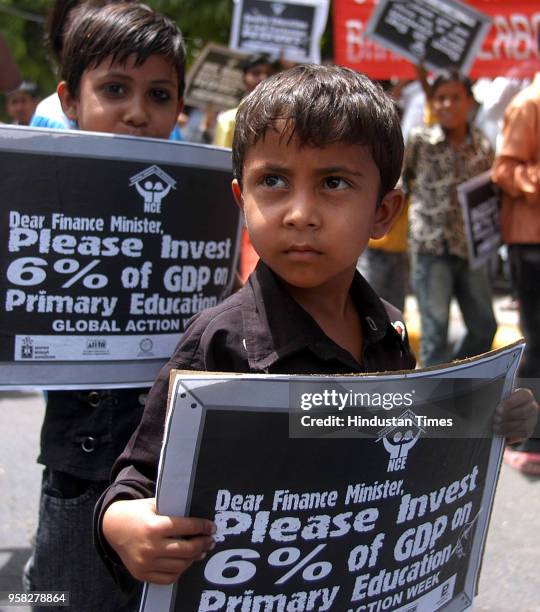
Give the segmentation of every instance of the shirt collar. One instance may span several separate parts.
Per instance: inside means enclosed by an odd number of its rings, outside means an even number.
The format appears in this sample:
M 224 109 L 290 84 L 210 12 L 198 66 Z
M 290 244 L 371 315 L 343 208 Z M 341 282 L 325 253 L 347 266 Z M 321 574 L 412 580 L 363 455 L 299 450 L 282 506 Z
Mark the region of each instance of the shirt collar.
M 434 145 L 446 142 L 446 135 L 440 124 L 435 124 L 429 128 L 429 135 L 428 139 L 430 144 Z M 469 125 L 467 136 L 461 145 L 472 143 L 475 147 L 479 146 L 481 135 L 479 131 L 473 126 Z
M 242 311 L 246 350 L 250 367 L 254 369 L 266 370 L 280 359 L 306 348 L 311 348 L 318 354 L 329 359 L 336 358 L 350 366 L 354 372 L 359 370 L 359 365 L 350 354 L 326 336 L 314 319 L 285 291 L 275 274 L 260 260 L 255 270 L 249 278 L 245 289 L 247 299 L 243 300 Z M 351 296 L 362 317 L 364 348 L 384 338 L 390 326 L 390 322 L 384 306 L 374 291 L 360 274 L 356 271 L 350 290 Z

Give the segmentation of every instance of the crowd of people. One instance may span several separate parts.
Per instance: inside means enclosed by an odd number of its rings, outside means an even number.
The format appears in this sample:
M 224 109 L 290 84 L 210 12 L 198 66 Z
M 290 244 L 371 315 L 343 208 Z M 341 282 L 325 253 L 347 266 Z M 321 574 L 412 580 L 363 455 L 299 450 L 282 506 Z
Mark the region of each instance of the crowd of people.
M 137 610 L 141 581 L 169 583 L 214 547 L 214 524 L 203 518 L 158 517 L 153 499 L 166 404 L 168 374 L 171 368 L 217 371 L 319 374 L 412 369 L 416 364 L 405 330 L 397 331 L 411 277 L 422 323 L 421 364 L 432 365 L 489 351 L 496 331 L 488 269 L 469 266 L 457 185 L 490 168 L 502 194 L 501 226 L 512 264 L 512 279 L 527 347 L 520 376 L 533 379 L 540 375 L 540 342 L 535 325 L 540 299 L 535 279 L 540 263 L 540 221 L 535 209 L 540 203 L 540 77 L 516 96 L 506 110 L 498 152 L 472 121 L 476 108 L 471 81 L 452 70 L 423 83 L 429 115 L 409 130 L 404 145 L 401 118 L 391 97 L 365 76 L 334 66 L 297 66 L 283 71 L 267 56 L 255 55 L 244 66 L 246 95 L 239 107 L 216 116 L 199 112 L 195 139 L 233 148 L 233 193 L 246 219 L 238 290 L 221 305 L 196 315 L 152 389 L 48 391 L 39 462 L 45 466 L 34 552 L 25 569 L 25 587 L 32 591 L 69 590 L 74 610 Z M 4 85 L 7 112 L 16 124 L 182 140 L 188 132 L 183 107 L 185 52 L 181 31 L 172 21 L 135 1 L 56 0 L 48 25 L 48 41 L 59 66 L 59 89 L 38 104 L 37 86 L 27 82 Z M 509 447 L 508 456 L 514 466 L 540 474 L 540 447 L 514 432 L 531 434 L 539 407 L 530 391 L 520 388 L 497 407 L 496 430 L 521 446 Z M 451 352 L 448 345 L 448 318 L 451 299 L 456 297 L 466 325 L 466 335 Z M 243 311 L 252 312 L 251 333 L 246 333 Z

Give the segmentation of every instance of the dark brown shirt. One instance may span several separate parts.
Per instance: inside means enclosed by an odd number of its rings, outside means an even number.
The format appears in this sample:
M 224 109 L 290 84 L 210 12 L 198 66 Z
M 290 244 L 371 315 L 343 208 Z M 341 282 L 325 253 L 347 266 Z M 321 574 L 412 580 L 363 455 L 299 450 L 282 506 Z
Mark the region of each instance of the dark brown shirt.
M 99 530 L 104 510 L 113 502 L 122 499 L 136 499 L 154 496 L 157 471 L 166 415 L 169 375 L 171 369 L 224 372 L 272 374 L 344 374 L 403 370 L 415 368 L 415 358 L 409 346 L 400 311 L 382 302 L 363 278 L 357 272 L 349 292 L 360 315 L 363 329 L 363 358 L 361 363 L 327 336 L 311 316 L 284 290 L 275 274 L 264 263 L 260 262 L 243 288 L 219 305 L 201 312 L 194 317 L 170 360 L 162 369 L 148 396 L 142 420 L 137 430 L 113 468 L 113 483 L 102 497 L 96 508 L 96 543 L 102 556 L 117 578 L 122 579 Z M 392 324 L 404 331 L 399 333 Z

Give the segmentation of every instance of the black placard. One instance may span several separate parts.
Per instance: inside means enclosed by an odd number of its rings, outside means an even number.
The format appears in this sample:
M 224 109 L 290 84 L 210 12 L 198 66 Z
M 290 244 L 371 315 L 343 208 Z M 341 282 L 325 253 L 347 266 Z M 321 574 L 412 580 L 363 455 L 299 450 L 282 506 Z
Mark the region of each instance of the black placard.
M 203 49 L 186 77 L 186 88 L 184 99 L 186 104 L 205 109 L 210 108 L 214 110 L 225 110 L 236 107 L 239 103 L 245 91 L 242 63 L 246 60 L 247 54 L 238 52 L 223 46 L 211 43 Z
M 175 586 L 146 585 L 142 611 L 172 610 L 176 612 L 279 609 L 286 610 L 379 610 L 430 612 L 441 609 L 457 612 L 468 609 L 474 594 L 503 446 L 502 438 L 474 437 L 478 399 L 469 401 L 454 389 L 466 390 L 466 381 L 480 380 L 499 389 L 496 394 L 482 401 L 491 418 L 497 404 L 511 389 L 523 345 L 518 344 L 477 359 L 423 371 L 363 377 L 235 376 L 172 372 L 171 377 L 170 409 L 161 461 L 157 494 L 157 512 L 168 515 L 206 517 L 216 522 L 216 546 L 203 561 L 195 562 Z M 298 398 L 310 396 L 312 408 L 325 396 L 326 408 L 345 418 L 369 415 L 365 402 L 375 403 L 383 386 L 394 401 L 406 399 L 407 406 L 394 406 L 404 417 L 417 418 L 423 411 L 415 399 L 431 397 L 433 419 L 421 427 L 405 424 L 383 427 L 371 437 L 337 439 L 314 420 L 321 414 L 298 404 Z M 311 438 L 292 438 L 290 412 L 304 411 L 307 426 L 313 430 Z M 341 410 L 331 399 L 336 388 L 351 390 L 361 402 Z M 472 422 L 471 437 L 462 428 L 460 437 L 446 438 L 442 429 L 453 430 L 452 419 Z M 429 430 L 437 426 L 440 434 L 431 438 Z M 444 404 L 445 426 L 438 408 Z
M 468 73 L 486 35 L 490 27 L 490 18 L 469 6 L 454 0 L 382 0 L 376 7 L 366 29 L 366 35 L 374 41 L 417 64 L 421 63 L 432 70 L 455 68 L 464 74 Z
M 236 4 L 230 43 L 230 47 L 250 53 L 265 52 L 276 58 L 283 56 L 290 60 L 298 62 L 320 62 L 319 40 L 325 26 L 328 7 L 326 0 L 273 2 L 269 0 L 239 0 Z
M 491 180 L 489 171 L 477 176 L 458 186 L 458 197 L 461 203 L 468 246 L 469 264 L 474 268 L 481 266 L 495 254 L 502 243 L 499 218 L 500 196 L 498 188 Z
M 2 170 L 0 184 L 3 197 L 0 226 L 2 273 L 0 280 L 1 386 L 29 386 L 128 385 L 152 382 L 158 368 L 170 356 L 189 319 L 201 309 L 217 304 L 230 292 L 237 253 L 239 213 L 230 193 L 230 153 L 215 148 L 147 139 L 78 133 L 3 128 L 0 132 Z

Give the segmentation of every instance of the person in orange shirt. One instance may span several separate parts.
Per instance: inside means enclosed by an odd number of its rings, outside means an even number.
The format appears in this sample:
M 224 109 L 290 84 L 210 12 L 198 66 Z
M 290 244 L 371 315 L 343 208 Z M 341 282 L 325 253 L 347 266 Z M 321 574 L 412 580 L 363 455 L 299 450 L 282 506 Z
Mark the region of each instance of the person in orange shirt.
M 538 280 L 540 273 L 540 71 L 530 86 L 522 90 L 512 101 L 505 112 L 502 136 L 502 145 L 492 169 L 492 178 L 502 191 L 500 220 L 503 239 L 508 246 L 514 288 L 519 302 L 520 324 L 527 343 L 519 375 L 524 378 L 540 379 L 540 284 Z M 532 438 L 525 443 L 506 450 L 504 459 L 515 468 L 530 474 L 540 474 L 540 438 Z

